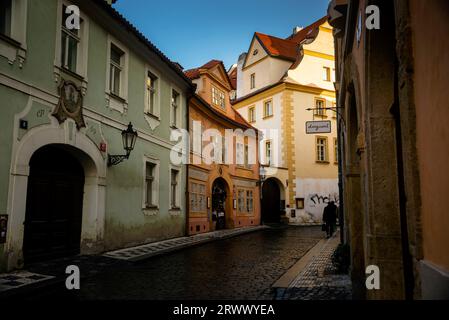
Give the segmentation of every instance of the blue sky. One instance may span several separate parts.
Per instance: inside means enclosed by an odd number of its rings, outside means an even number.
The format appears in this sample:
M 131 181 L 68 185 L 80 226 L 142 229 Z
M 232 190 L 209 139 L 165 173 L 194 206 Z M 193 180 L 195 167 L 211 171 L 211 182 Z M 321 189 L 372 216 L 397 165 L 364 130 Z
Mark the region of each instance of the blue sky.
M 254 32 L 256 31 L 280 37 L 286 37 L 291 34 L 294 26 L 306 26 L 325 15 L 329 0 L 161 0 L 118 0 L 114 7 L 129 20 L 149 39 L 172 60 L 178 62 L 186 69 L 197 67 L 212 59 L 223 60 L 227 68 L 236 61 L 240 53 L 247 51 Z

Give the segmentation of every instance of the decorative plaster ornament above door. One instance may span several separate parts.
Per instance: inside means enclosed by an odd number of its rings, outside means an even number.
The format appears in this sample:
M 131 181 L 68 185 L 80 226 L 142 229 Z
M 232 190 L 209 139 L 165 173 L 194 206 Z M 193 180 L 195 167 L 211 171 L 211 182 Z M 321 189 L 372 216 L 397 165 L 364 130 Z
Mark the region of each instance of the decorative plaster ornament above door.
M 63 79 L 59 87 L 59 92 L 60 96 L 58 104 L 55 110 L 52 115 L 57 118 L 60 124 L 64 122 L 67 118 L 71 118 L 75 121 L 78 130 L 83 127 L 86 127 L 84 120 L 82 111 L 83 101 L 83 97 L 82 93 L 81 88 L 76 86 L 74 82 Z

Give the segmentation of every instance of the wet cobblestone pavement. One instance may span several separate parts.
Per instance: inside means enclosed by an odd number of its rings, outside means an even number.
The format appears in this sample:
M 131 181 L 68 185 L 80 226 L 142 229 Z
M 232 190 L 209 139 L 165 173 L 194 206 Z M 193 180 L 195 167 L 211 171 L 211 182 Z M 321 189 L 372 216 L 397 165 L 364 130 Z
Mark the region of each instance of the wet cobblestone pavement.
M 333 238 L 328 240 L 317 256 L 313 258 L 290 285 L 288 289 L 279 289 L 276 293 L 276 299 L 283 300 L 350 300 L 352 295 L 351 283 L 349 275 L 343 274 L 338 274 L 332 263 L 332 254 L 337 247 L 339 240 L 336 233 Z
M 101 268 L 101 272 L 91 272 L 90 268 L 97 269 L 96 264 L 80 266 L 81 274 L 89 273 L 93 275 L 81 280 L 81 290 L 74 293 L 63 289 L 56 290 L 38 298 L 71 298 L 85 300 L 112 299 L 150 299 L 154 300 L 171 299 L 204 299 L 208 300 L 219 299 L 231 300 L 236 299 L 274 299 L 276 294 L 270 287 L 279 278 L 324 236 L 320 227 L 276 227 L 226 240 L 218 241 L 153 258 L 137 263 L 107 263 Z

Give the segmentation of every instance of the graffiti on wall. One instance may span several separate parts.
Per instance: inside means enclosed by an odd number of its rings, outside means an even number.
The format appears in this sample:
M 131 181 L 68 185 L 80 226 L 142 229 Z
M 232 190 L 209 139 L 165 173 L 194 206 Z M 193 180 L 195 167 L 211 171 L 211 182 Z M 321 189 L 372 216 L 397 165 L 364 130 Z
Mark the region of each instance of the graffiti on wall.
M 305 208 L 305 213 L 309 216 L 309 220 L 316 222 L 322 222 L 322 217 L 323 211 L 327 204 L 332 201 L 339 207 L 339 193 L 322 194 L 314 193 L 309 195 L 306 199 Z

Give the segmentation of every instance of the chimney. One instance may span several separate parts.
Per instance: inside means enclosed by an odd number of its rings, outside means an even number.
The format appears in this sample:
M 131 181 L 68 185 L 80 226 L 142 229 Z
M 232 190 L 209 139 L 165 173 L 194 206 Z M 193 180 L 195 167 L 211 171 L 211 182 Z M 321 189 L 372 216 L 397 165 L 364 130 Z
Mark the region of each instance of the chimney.
M 294 35 L 303 29 L 303 27 L 297 26 L 293 28 L 293 34 L 291 35 Z

